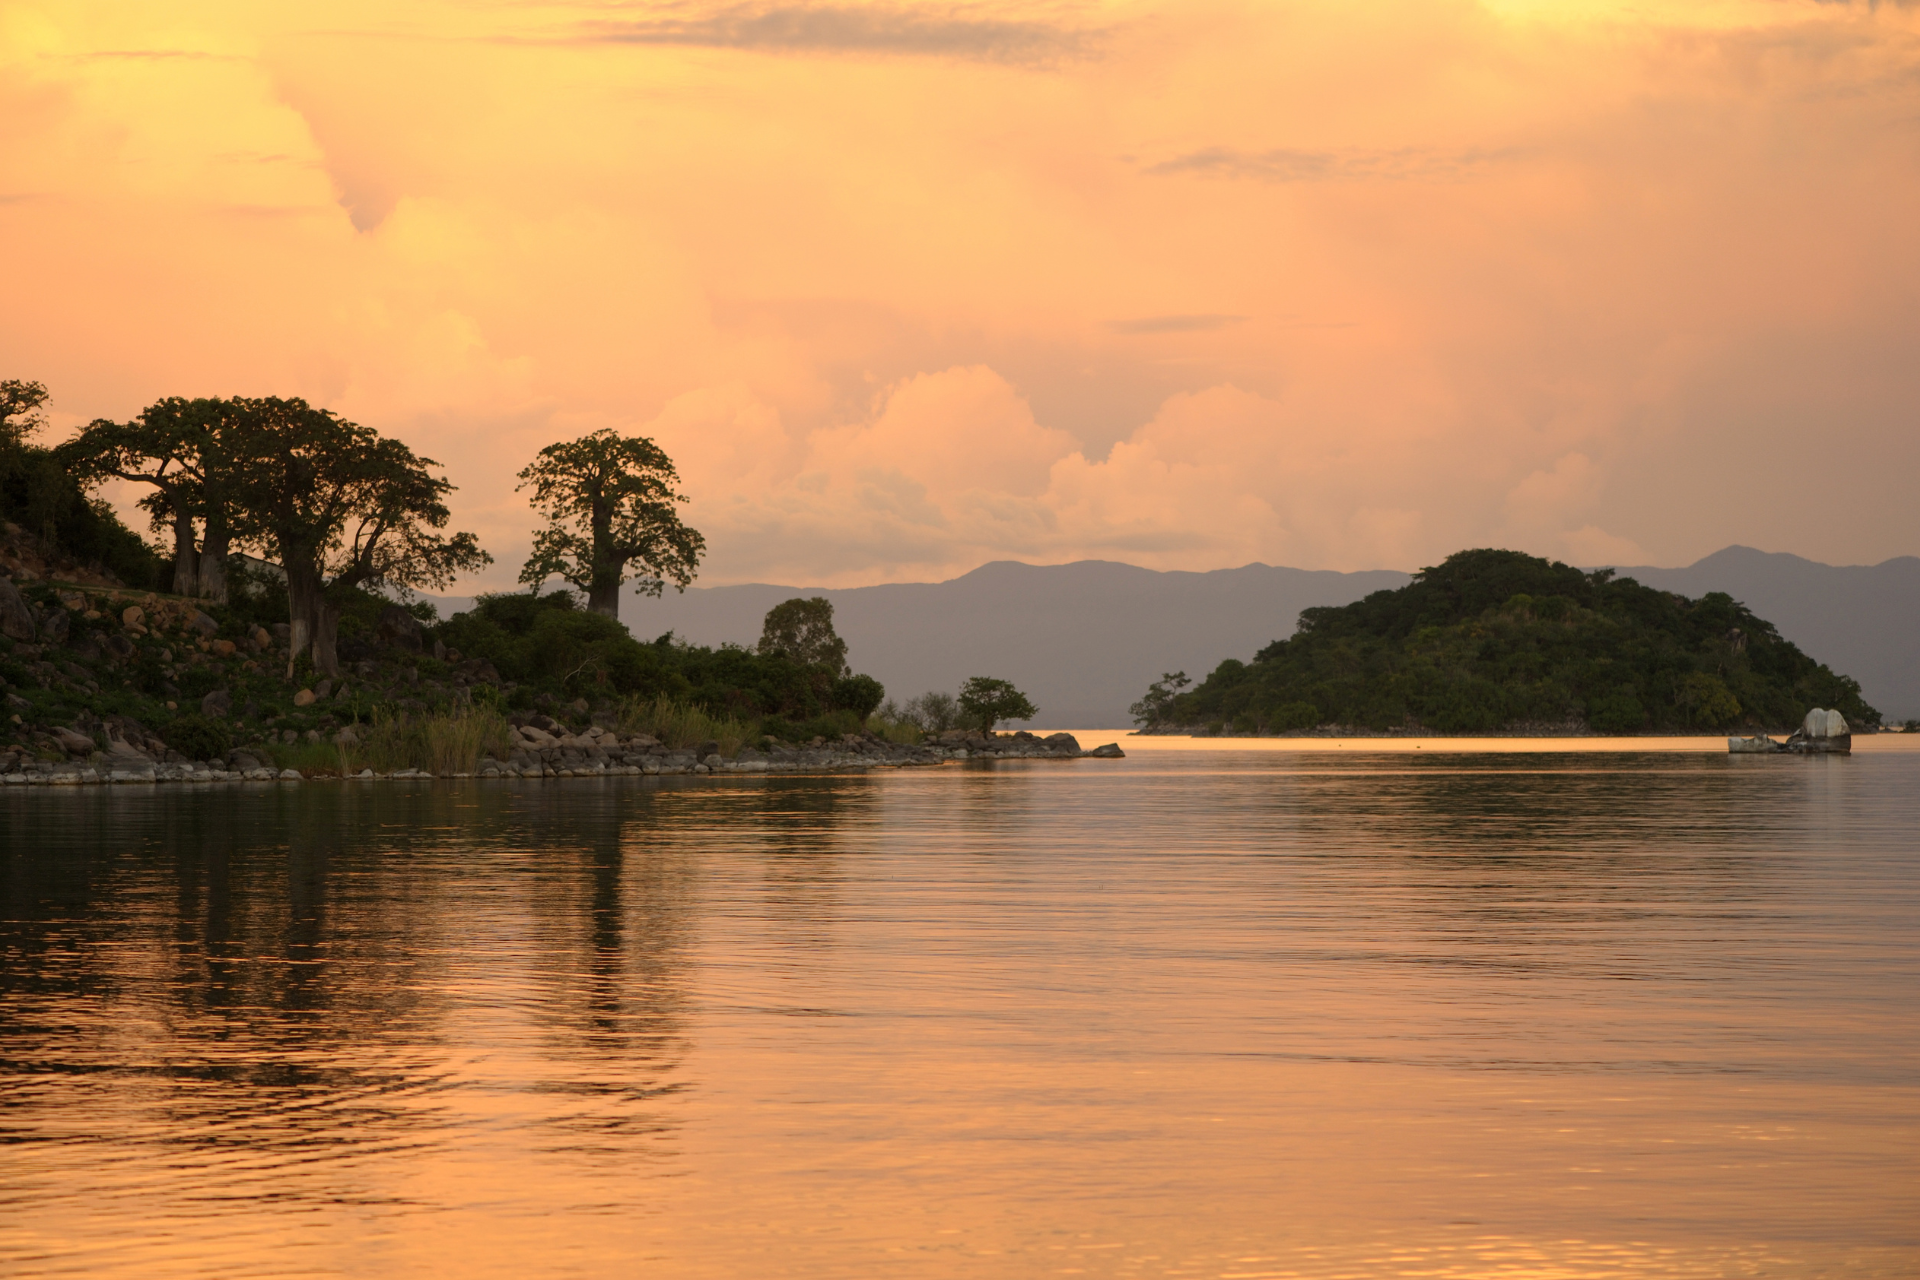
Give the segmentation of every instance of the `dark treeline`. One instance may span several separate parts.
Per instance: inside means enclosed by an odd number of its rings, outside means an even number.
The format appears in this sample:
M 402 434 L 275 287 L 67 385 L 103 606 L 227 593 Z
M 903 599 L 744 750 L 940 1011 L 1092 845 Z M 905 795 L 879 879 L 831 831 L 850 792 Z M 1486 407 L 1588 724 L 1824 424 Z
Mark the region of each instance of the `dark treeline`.
M 1323 726 L 1471 734 L 1534 726 L 1586 727 L 1604 733 L 1717 732 L 1736 728 L 1790 730 L 1814 706 L 1839 709 L 1855 726 L 1877 726 L 1881 715 L 1861 700 L 1859 683 L 1814 661 L 1744 606 L 1721 592 L 1694 601 L 1600 571 L 1588 572 L 1509 550 L 1459 552 L 1398 590 L 1377 592 L 1352 605 L 1305 610 L 1295 636 L 1274 642 L 1246 662 L 1229 658 L 1196 687 L 1181 672 L 1167 675 L 1132 710 L 1142 725 L 1241 733 L 1307 732 Z
M 685 500 L 672 461 L 652 441 L 604 430 L 543 449 L 518 476 L 543 522 L 520 577 L 527 590 L 483 596 L 475 610 L 443 621 L 412 593 L 439 590 L 492 561 L 472 534 L 450 528 L 449 484 L 434 461 L 371 429 L 295 398 L 164 398 L 124 423 L 99 418 L 54 448 L 39 443 L 46 389 L 35 382 L 0 383 L 0 546 L 19 585 L 0 578 L 0 681 L 16 724 L 29 729 L 120 720 L 150 728 L 186 722 L 176 737 L 212 742 L 231 730 L 316 735 L 365 718 L 476 704 L 576 715 L 616 702 L 665 701 L 795 734 L 856 729 L 884 698 L 879 682 L 849 670 L 825 600 L 782 605 L 756 648 L 638 641 L 617 618 L 622 590 L 684 589 L 696 576 L 705 540 L 677 514 Z M 126 527 L 94 492 L 111 479 L 137 485 L 157 546 Z

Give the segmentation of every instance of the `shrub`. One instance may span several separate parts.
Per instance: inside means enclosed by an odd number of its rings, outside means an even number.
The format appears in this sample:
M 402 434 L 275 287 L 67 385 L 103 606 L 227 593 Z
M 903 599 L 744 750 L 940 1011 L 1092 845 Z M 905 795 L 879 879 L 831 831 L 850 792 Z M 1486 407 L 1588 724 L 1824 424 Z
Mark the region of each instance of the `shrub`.
M 198 713 L 188 713 L 177 717 L 161 731 L 160 736 L 169 748 L 192 760 L 212 760 L 224 758 L 232 744 L 231 732 L 224 722 L 211 719 Z
M 1297 731 L 1315 728 L 1322 722 L 1319 710 L 1313 703 L 1302 701 L 1283 703 L 1269 717 L 1269 728 L 1278 732 Z

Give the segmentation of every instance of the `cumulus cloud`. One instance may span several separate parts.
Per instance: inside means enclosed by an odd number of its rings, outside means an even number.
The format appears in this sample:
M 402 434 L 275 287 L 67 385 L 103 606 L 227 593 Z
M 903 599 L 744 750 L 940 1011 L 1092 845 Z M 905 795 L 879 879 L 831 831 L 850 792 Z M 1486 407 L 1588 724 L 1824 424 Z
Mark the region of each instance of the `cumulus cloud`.
M 97 7 L 52 0 L 0 13 L 0 238 L 13 252 L 0 375 L 47 382 L 56 431 L 177 394 L 300 394 L 399 437 L 448 466 L 457 517 L 500 560 L 483 587 L 511 584 L 533 523 L 513 476 L 541 446 L 604 426 L 655 435 L 679 462 L 712 553 L 701 580 L 840 584 L 948 576 L 990 559 L 1110 559 L 1202 570 L 1254 560 L 1323 568 L 1419 567 L 1463 546 L 1505 543 L 1574 560 L 1682 563 L 1734 541 L 1848 563 L 1912 552 L 1919 543 L 1916 329 L 1920 329 L 1920 188 L 1909 145 L 1920 106 L 1920 15 L 1745 0 L 1564 15 L 1552 7 L 1312 0 L 1296 5 L 692 6 L 336 4 L 325 32 L 281 6 Z M 1845 495 L 1847 520 L 1792 521 L 1805 492 Z M 726 48 L 886 57 L 722 57 Z M 147 50 L 211 56 L 91 56 Z

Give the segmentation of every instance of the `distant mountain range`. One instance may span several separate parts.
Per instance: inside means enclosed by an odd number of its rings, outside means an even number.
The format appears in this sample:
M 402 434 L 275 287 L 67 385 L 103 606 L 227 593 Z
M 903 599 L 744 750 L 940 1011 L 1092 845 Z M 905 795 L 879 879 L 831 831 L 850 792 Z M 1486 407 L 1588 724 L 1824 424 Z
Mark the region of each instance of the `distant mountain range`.
M 1010 679 L 1041 708 L 1037 723 L 1068 728 L 1129 728 L 1128 708 L 1162 672 L 1184 670 L 1197 681 L 1229 656 L 1246 660 L 1272 640 L 1290 635 L 1303 608 L 1350 603 L 1372 592 L 1404 586 L 1410 574 L 1388 570 L 1341 573 L 1256 565 L 1209 572 L 1159 572 L 1104 560 L 1050 566 L 995 561 L 948 582 L 826 589 L 753 584 L 669 592 L 659 601 L 630 594 L 622 603 L 622 621 L 646 640 L 666 631 L 698 644 L 754 643 L 767 609 L 796 595 L 828 597 L 854 669 L 875 676 L 901 701 L 929 690 L 954 691 L 970 675 Z M 1861 681 L 1865 698 L 1891 720 L 1920 716 L 1920 557 L 1901 557 L 1872 567 L 1837 567 L 1735 545 L 1682 569 L 1639 567 L 1618 570 L 1649 585 L 1694 597 L 1716 589 L 1734 595 L 1818 660 Z M 471 599 L 439 600 L 442 616 L 471 606 Z

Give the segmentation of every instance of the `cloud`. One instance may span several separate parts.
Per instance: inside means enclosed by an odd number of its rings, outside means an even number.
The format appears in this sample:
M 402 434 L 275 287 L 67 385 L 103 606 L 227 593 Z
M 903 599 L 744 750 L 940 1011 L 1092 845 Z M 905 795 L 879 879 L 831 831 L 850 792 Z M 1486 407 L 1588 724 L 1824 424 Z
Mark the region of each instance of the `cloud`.
M 1109 322 L 1106 327 L 1112 332 L 1120 334 L 1145 334 L 1206 332 L 1245 322 L 1246 316 L 1225 314 L 1172 314 Z
M 1468 149 L 1446 153 L 1423 148 L 1320 151 L 1281 149 L 1252 152 L 1223 147 L 1211 147 L 1187 153 L 1150 166 L 1144 172 L 1154 176 L 1198 176 L 1249 179 L 1268 182 L 1293 183 L 1386 180 L 1457 180 L 1472 176 L 1517 154 L 1511 149 Z
M 533 524 L 513 476 L 544 445 L 604 426 L 655 435 L 681 465 L 710 554 L 701 580 L 841 584 L 950 576 L 990 559 L 1114 558 L 1159 568 L 1206 569 L 1258 560 L 1313 568 L 1418 567 L 1463 546 L 1509 545 L 1583 562 L 1683 563 L 1734 541 L 1860 564 L 1920 547 L 1914 332 L 1920 331 L 1920 189 L 1907 122 L 1920 117 L 1920 15 L 1740 0 L 1701 7 L 1659 0 L 1603 21 L 1536 4 L 1434 5 L 1411 0 L 1130 7 L 996 0 L 992 7 L 457 5 L 448 0 L 338 0 L 322 33 L 295 8 L 181 0 L 166 10 L 50 0 L 0 17 L 0 173 L 0 228 L 19 305 L 0 311 L 1 375 L 45 381 L 57 430 L 173 395 L 302 394 L 447 462 L 457 519 L 499 558 L 482 588 L 511 585 Z M 85 57 L 86 50 L 171 50 L 184 33 L 231 58 Z M 1808 492 L 1847 494 L 1846 521 L 1793 521 Z M 714 57 L 719 46 L 876 56 Z
M 927 56 L 1020 64 L 1042 63 L 1088 55 L 1099 34 L 1040 21 L 969 15 L 960 9 L 928 10 L 821 5 L 763 5 L 741 4 L 689 16 L 667 16 L 580 24 L 575 38 L 586 43 L 705 47 L 783 53 L 878 54 Z

